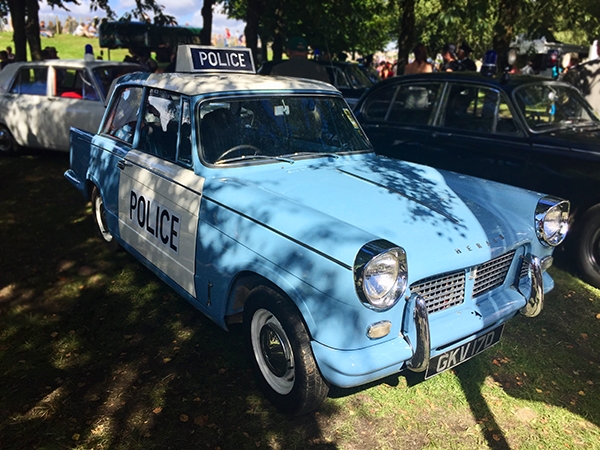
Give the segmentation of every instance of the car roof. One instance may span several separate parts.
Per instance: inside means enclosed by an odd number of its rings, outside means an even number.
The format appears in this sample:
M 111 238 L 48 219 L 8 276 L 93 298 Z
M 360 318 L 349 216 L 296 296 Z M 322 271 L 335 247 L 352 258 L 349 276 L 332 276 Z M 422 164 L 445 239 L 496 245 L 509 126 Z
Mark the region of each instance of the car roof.
M 499 90 L 510 92 L 522 85 L 534 83 L 549 83 L 566 84 L 549 78 L 532 75 L 510 74 L 507 80 L 503 83 L 501 74 L 491 77 L 485 76 L 478 72 L 436 72 L 432 73 L 404 75 L 389 78 L 377 84 L 376 87 L 381 88 L 390 84 L 421 81 L 459 81 L 479 83 L 494 87 Z
M 284 77 L 267 77 L 254 74 L 204 74 L 182 73 L 138 73 L 126 74 L 118 80 L 118 85 L 126 84 L 130 85 L 134 84 L 159 88 L 190 96 L 242 92 L 247 93 L 285 91 L 312 93 L 324 93 L 341 95 L 337 89 L 328 83 L 300 78 Z

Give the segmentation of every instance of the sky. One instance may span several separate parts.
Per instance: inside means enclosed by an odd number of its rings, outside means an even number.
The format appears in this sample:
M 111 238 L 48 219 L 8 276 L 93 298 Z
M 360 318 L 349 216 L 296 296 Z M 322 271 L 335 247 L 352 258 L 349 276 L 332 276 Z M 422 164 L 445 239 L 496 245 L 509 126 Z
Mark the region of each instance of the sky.
M 183 26 L 187 25 L 201 28 L 203 23 L 201 11 L 203 0 L 157 0 L 157 3 L 165 6 L 164 13 L 175 17 L 179 25 Z M 53 9 L 44 2 L 40 2 L 40 20 L 50 21 L 54 22 L 57 15 L 63 24 L 65 18 L 70 15 L 78 20 L 104 16 L 103 11 L 90 11 L 90 4 L 89 0 L 79 0 L 80 5 L 72 4 L 67 4 L 70 12 L 57 8 Z M 227 27 L 233 35 L 236 31 L 243 33 L 245 22 L 228 19 L 219 9 L 217 5 L 213 10 L 213 18 L 212 31 L 216 34 L 224 34 Z M 135 0 L 109 0 L 109 4 L 112 9 L 116 11 L 117 17 L 121 17 L 125 12 L 132 10 L 135 4 Z

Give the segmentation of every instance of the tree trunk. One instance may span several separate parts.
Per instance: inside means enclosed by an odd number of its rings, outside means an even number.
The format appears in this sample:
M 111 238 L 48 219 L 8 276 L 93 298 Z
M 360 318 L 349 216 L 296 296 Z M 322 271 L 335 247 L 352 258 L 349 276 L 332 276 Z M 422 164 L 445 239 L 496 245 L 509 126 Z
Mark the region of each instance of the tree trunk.
M 203 5 L 201 12 L 203 19 L 203 26 L 200 35 L 201 45 L 211 45 L 212 31 L 212 23 L 213 13 L 212 8 L 215 0 L 204 0 Z
M 284 41 L 283 28 L 284 28 L 283 21 L 283 12 L 282 7 L 278 7 L 275 11 L 276 20 L 275 25 L 273 32 L 272 57 L 273 61 L 280 61 L 284 52 L 284 47 L 285 45 Z
M 284 38 L 278 29 L 274 35 L 274 40 L 272 45 L 273 57 L 272 56 L 273 61 L 281 61 L 284 50 Z
M 27 61 L 27 44 L 25 32 L 25 3 L 18 0 L 8 0 L 8 4 L 12 22 L 13 32 L 13 38 L 15 50 L 15 56 L 14 61 Z
M 415 19 L 415 6 L 416 0 L 401 0 L 402 11 L 402 15 L 400 24 L 398 44 L 398 63 L 397 74 L 404 74 L 404 68 L 408 62 L 409 55 L 412 47 L 414 47 Z
M 251 49 L 256 67 L 259 65 L 258 52 L 258 32 L 260 16 L 262 11 L 262 0 L 248 0 L 248 4 L 246 16 L 246 23 L 245 32 L 246 46 Z
M 39 22 L 39 17 L 38 13 L 39 9 L 39 5 L 38 0 L 25 0 L 25 4 L 27 17 L 25 23 L 25 32 L 29 47 L 32 60 L 42 60 L 41 44 Z
M 499 0 L 498 19 L 494 27 L 493 48 L 498 53 L 498 68 L 501 72 L 507 66 L 508 62 L 507 57 L 511 42 L 514 36 L 514 25 L 519 17 L 521 10 L 521 0 Z

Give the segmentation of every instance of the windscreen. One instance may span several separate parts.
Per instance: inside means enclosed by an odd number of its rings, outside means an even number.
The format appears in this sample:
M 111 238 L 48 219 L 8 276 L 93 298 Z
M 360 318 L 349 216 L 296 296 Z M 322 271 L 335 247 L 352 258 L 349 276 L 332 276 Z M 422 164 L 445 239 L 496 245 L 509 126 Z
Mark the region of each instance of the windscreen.
M 598 119 L 587 102 L 575 88 L 566 85 L 556 84 L 539 84 L 526 85 L 517 89 L 514 94 L 517 103 L 525 116 L 528 125 L 531 130 L 541 132 L 554 130 L 564 127 L 598 125 Z
M 289 96 L 270 96 L 272 97 L 218 100 L 207 101 L 201 104 L 199 133 L 204 160 L 211 164 L 219 164 L 247 159 L 251 160 L 302 157 L 373 149 L 344 100 L 338 97 Z

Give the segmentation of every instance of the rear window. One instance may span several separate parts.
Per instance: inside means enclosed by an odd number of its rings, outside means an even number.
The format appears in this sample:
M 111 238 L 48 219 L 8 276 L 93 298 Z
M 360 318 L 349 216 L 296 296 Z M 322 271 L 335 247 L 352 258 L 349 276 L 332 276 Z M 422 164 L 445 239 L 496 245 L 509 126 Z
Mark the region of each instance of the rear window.
M 97 83 L 103 98 L 106 98 L 112 83 L 115 79 L 126 74 L 138 71 L 142 71 L 141 67 L 131 66 L 108 66 L 104 67 L 100 67 L 93 70 L 94 77 Z
M 10 93 L 46 96 L 47 92 L 47 87 L 48 67 L 41 67 L 39 68 L 22 68 L 11 86 Z

